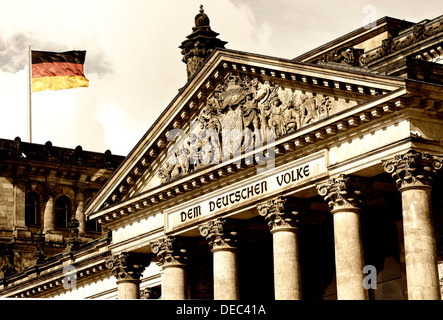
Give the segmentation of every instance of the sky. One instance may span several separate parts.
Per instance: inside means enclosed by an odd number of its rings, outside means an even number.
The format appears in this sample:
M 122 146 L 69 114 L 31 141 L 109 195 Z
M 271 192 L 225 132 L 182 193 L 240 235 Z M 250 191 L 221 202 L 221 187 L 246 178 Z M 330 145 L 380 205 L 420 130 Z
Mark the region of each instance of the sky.
M 11 140 L 18 136 L 24 141 L 29 142 L 28 124 L 27 61 L 28 44 L 32 50 L 53 51 L 86 50 L 85 74 L 89 81 L 89 87 L 64 90 L 35 92 L 31 95 L 32 143 L 43 144 L 50 140 L 54 146 L 73 148 L 79 145 L 86 151 L 104 152 L 109 149 L 113 154 L 127 155 L 186 83 L 186 68 L 178 45 L 193 31 L 194 19 L 201 4 L 209 17 L 212 30 L 219 33 L 219 38 L 228 42 L 225 48 L 290 59 L 385 16 L 416 22 L 437 17 L 443 14 L 443 2 L 439 0 L 427 0 L 425 4 L 414 1 L 378 1 L 343 0 L 339 1 L 283 0 L 82 0 L 71 1 L 56 0 L 0 0 L 0 110 L 0 138 Z

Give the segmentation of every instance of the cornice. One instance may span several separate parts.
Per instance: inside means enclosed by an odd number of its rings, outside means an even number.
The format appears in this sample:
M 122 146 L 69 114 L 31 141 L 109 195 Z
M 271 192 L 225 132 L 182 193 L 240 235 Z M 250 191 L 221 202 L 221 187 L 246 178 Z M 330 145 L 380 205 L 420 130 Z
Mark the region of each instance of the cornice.
M 303 62 L 309 62 L 314 61 L 326 53 L 333 50 L 344 47 L 350 47 L 355 45 L 379 34 L 386 31 L 395 32 L 413 25 L 415 23 L 385 16 L 373 22 L 371 25 L 361 27 L 350 32 L 323 45 L 294 58 L 293 60 Z

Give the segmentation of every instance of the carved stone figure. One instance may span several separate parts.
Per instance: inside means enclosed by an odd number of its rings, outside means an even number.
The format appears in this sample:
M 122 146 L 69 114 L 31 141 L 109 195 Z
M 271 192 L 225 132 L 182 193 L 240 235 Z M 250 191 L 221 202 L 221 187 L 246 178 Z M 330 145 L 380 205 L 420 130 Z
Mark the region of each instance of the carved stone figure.
M 359 57 L 360 55 L 363 51 L 363 49 L 358 49 L 351 47 L 347 47 L 349 48 L 340 48 L 331 52 L 326 53 L 318 60 L 325 62 L 332 62 L 345 64 L 352 65 L 358 65 L 359 63 Z
M 285 131 L 286 133 L 290 133 L 296 131 L 300 126 L 300 113 L 296 110 L 294 105 L 292 104 L 286 104 L 284 108 L 283 117 L 284 121 L 283 122 L 285 126 Z
M 273 96 L 270 103 L 270 108 L 268 112 L 267 113 L 268 118 L 269 116 L 268 124 L 269 128 L 271 128 L 275 133 L 276 138 L 285 134 L 285 128 L 283 116 L 283 110 L 281 104 L 281 102 L 278 96 Z
M 302 94 L 300 98 L 301 99 L 301 103 L 300 112 L 301 112 L 302 126 L 306 125 L 312 122 L 316 119 L 317 119 L 316 104 L 316 100 L 312 97 L 308 97 L 306 94 Z
M 321 101 L 320 105 L 317 110 L 318 112 L 318 117 L 319 119 L 323 119 L 329 117 L 329 112 L 331 108 L 332 101 L 330 100 L 329 96 L 325 96 Z
M 329 116 L 333 101 L 327 96 L 314 96 L 304 93 L 300 95 L 298 101 L 298 94 L 288 89 L 284 89 L 274 83 L 267 81 L 261 81 L 257 78 L 252 79 L 247 75 L 232 73 L 220 84 L 216 87 L 213 93 L 202 107 L 197 117 L 197 125 L 192 127 L 189 136 L 180 146 L 176 146 L 158 173 L 162 183 L 169 181 L 180 176 L 226 159 L 230 159 L 239 156 L 244 152 L 260 147 L 269 129 L 276 138 L 295 131 L 304 126 Z

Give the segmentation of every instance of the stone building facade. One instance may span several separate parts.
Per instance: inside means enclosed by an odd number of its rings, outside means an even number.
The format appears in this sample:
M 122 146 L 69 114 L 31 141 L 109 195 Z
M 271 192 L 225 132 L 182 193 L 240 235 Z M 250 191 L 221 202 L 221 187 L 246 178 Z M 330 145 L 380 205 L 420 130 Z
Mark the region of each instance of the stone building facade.
M 89 200 L 96 194 L 107 179 L 122 161 L 125 157 L 113 155 L 108 151 L 103 154 L 81 150 L 81 146 L 71 149 L 56 147 L 49 141 L 44 145 L 22 142 L 19 136 L 13 140 L 0 139 L 0 214 L 1 238 L 0 242 L 1 266 L 1 275 L 3 286 L 22 274 L 39 274 L 40 264 L 66 253 L 70 253 L 98 238 L 108 238 L 106 234 L 102 235 L 101 227 L 94 221 L 87 221 L 83 210 Z
M 85 208 L 83 214 L 113 234 L 111 240 L 98 239 L 70 253 L 37 265 L 41 273 L 31 276 L 23 272 L 5 282 L 0 293 L 3 297 L 212 299 L 267 299 L 271 300 L 324 299 L 360 300 L 371 299 L 441 299 L 443 208 L 442 198 L 443 130 L 443 68 L 438 62 L 443 55 L 443 16 L 417 23 L 385 17 L 291 60 L 224 49 L 224 44 L 209 27 L 209 20 L 202 9 L 195 19 L 194 31 L 181 46 L 189 81 Z M 203 43 L 198 40 L 203 33 L 209 39 Z

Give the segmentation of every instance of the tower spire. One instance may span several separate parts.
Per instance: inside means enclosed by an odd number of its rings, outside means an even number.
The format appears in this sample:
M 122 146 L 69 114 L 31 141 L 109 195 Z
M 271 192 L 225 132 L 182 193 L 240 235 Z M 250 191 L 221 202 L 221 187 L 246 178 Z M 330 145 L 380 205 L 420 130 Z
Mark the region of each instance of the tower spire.
M 187 75 L 188 81 L 192 76 L 201 66 L 205 60 L 215 48 L 223 48 L 227 42 L 221 40 L 217 38 L 219 34 L 211 30 L 209 17 L 204 12 L 203 5 L 200 5 L 200 9 L 194 20 L 194 26 L 192 29 L 192 33 L 186 37 L 186 38 L 179 47 L 183 56 L 182 60 L 186 65 Z

